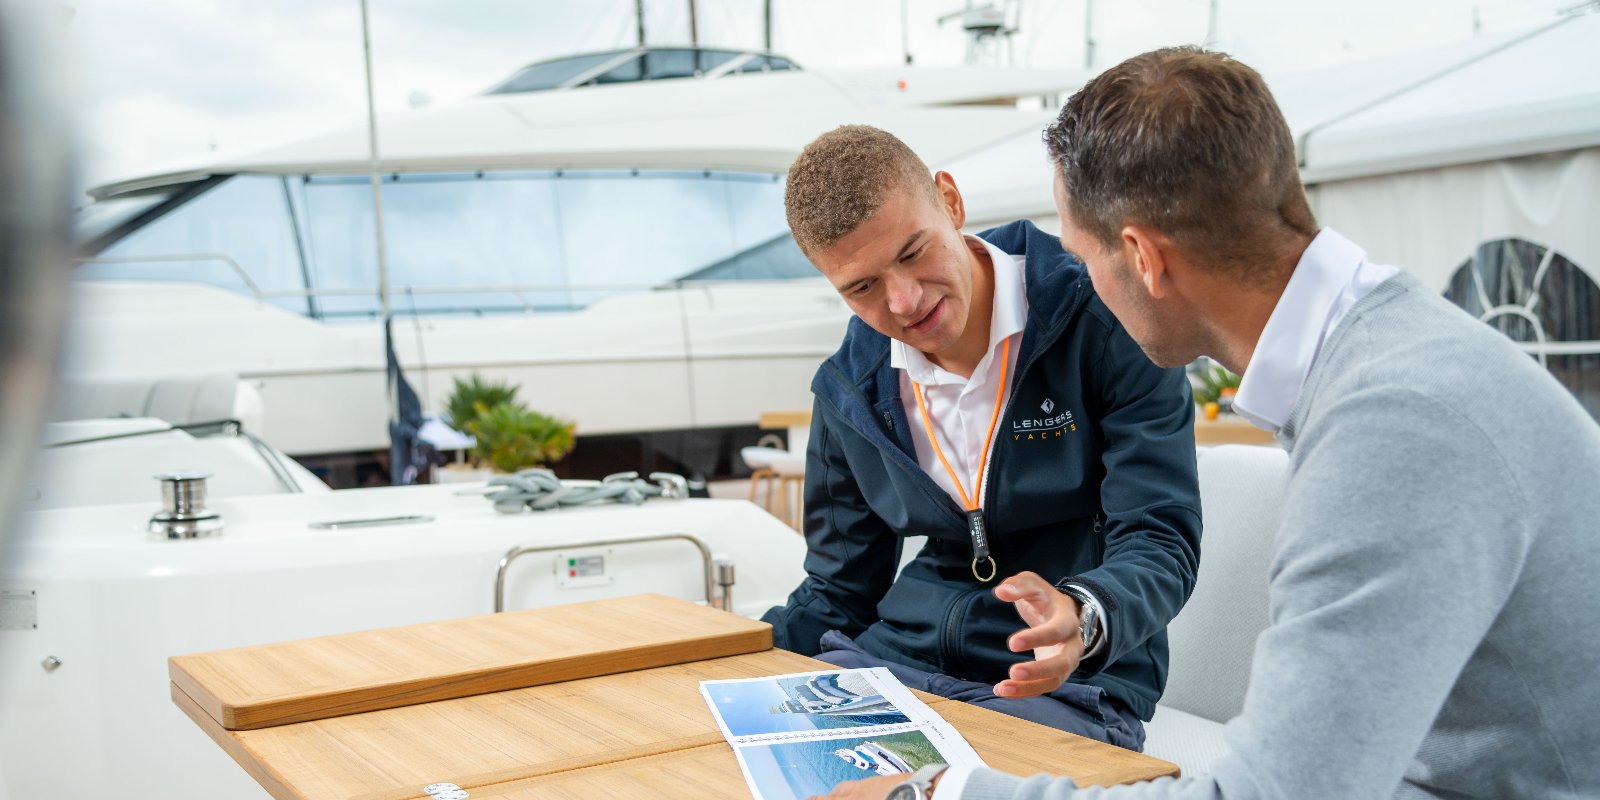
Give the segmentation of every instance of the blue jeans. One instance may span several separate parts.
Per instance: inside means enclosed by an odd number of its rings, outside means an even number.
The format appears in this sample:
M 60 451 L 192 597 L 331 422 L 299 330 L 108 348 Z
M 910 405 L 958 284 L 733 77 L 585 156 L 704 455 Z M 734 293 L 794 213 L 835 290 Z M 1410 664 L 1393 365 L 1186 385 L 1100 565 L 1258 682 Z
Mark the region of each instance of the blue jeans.
M 887 669 L 906 686 L 953 700 L 957 700 L 1141 753 L 1145 738 L 1142 722 L 1121 702 L 1106 695 L 1101 688 L 1083 684 L 1066 683 L 1047 695 L 1025 698 L 1003 698 L 993 694 L 993 685 L 961 680 L 876 658 L 839 631 L 828 631 L 820 640 L 821 652 L 817 659 L 845 669 L 882 667 Z

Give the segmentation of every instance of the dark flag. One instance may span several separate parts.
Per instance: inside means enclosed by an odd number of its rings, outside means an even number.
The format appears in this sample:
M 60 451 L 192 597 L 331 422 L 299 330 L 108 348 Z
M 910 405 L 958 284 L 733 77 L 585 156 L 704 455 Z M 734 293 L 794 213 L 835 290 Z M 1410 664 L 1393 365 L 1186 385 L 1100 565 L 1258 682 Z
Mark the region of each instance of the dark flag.
M 384 319 L 387 363 L 387 388 L 390 413 L 389 430 L 391 438 L 391 485 L 411 485 L 417 483 L 418 476 L 426 470 L 434 456 L 433 448 L 418 438 L 418 433 L 423 421 L 420 400 L 403 375 L 393 345 L 391 319 Z

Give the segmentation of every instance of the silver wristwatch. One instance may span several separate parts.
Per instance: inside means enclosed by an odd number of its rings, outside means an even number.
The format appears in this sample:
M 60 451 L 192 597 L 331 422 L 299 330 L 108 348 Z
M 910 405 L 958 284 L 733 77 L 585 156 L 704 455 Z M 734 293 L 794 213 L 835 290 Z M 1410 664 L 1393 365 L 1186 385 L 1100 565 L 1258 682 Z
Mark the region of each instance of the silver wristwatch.
M 1056 588 L 1078 601 L 1080 612 L 1080 633 L 1085 653 L 1089 653 L 1097 642 L 1102 630 L 1098 619 L 1097 604 L 1091 601 L 1090 597 L 1086 591 L 1075 585 L 1067 584 L 1058 584 Z
M 944 764 L 929 764 L 922 767 L 915 772 L 905 781 L 894 786 L 887 795 L 885 800 L 928 800 L 934 780 L 949 768 Z

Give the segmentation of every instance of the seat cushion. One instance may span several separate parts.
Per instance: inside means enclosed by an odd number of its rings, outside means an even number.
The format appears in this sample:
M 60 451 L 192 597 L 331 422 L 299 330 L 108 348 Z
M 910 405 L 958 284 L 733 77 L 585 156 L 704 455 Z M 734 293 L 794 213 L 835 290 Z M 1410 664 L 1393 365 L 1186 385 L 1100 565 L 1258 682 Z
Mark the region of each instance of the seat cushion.
M 743 460 L 752 470 L 766 468 L 775 460 L 790 457 L 790 452 L 774 448 L 753 446 L 741 448 L 740 453 Z
M 1169 671 L 1161 704 L 1222 723 L 1240 714 L 1248 685 L 1256 639 L 1270 624 L 1268 582 L 1289 463 L 1284 450 L 1242 445 L 1225 445 L 1210 449 L 1198 458 L 1204 527 L 1196 585 L 1184 608 L 1168 627 Z
M 1210 762 L 1229 751 L 1223 736 L 1224 724 L 1158 704 L 1153 719 L 1145 724 L 1146 736 L 1144 754 L 1177 764 L 1185 776 L 1210 775 Z

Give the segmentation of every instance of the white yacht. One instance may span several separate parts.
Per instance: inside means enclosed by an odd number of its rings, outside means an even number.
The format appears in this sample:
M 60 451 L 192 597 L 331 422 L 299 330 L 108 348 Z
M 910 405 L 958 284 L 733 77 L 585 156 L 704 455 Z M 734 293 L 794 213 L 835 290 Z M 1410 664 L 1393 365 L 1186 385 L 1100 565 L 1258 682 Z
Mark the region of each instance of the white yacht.
M 580 55 L 530 65 L 482 94 L 454 105 L 380 116 L 378 121 L 388 262 L 398 356 L 426 408 L 439 410 L 454 378 L 476 371 L 521 385 L 531 407 L 576 421 L 580 436 L 673 431 L 671 465 L 707 471 L 748 441 L 721 443 L 730 427 L 752 431 L 761 412 L 809 406 L 809 382 L 818 363 L 835 349 L 850 313 L 794 246 L 782 213 L 783 172 L 806 142 L 841 123 L 866 123 L 893 130 L 937 168 L 1043 127 L 1050 99 L 1083 83 L 1082 72 L 969 67 L 811 71 L 775 54 L 716 49 L 651 47 Z M 294 457 L 387 448 L 384 366 L 365 122 L 247 155 L 215 156 L 98 186 L 78 228 L 89 257 L 76 274 L 77 315 L 65 364 L 69 374 L 94 377 L 229 371 L 261 396 L 263 439 Z

